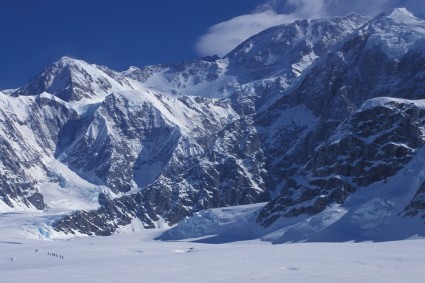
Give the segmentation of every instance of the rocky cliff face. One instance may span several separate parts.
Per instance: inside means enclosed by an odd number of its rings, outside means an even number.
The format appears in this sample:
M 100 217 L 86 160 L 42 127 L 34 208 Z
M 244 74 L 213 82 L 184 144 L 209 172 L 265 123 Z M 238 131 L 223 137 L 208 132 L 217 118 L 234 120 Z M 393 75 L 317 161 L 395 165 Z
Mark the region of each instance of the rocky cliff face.
M 424 30 L 424 22 L 415 18 L 405 9 L 397 9 L 380 15 L 350 35 L 325 56 L 317 61 L 296 84 L 293 90 L 276 102 L 268 111 L 282 114 L 296 107 L 302 107 L 315 125 L 313 129 L 306 127 L 295 128 L 295 134 L 303 134 L 305 138 L 296 141 L 300 144 L 288 151 L 273 148 L 287 148 L 288 141 L 276 139 L 271 151 L 282 156 L 280 177 L 276 171 L 277 178 L 283 185 L 281 196 L 271 202 L 260 215 L 258 221 L 267 226 L 277 219 L 274 211 L 280 211 L 288 217 L 318 213 L 333 203 L 343 204 L 346 198 L 360 187 L 364 187 L 395 174 L 410 160 L 413 152 L 422 146 L 422 118 L 418 116 L 419 109 L 409 111 L 413 116 L 397 113 L 405 107 L 405 102 L 394 103 L 398 107 L 366 109 L 361 108 L 362 103 L 373 97 L 386 96 L 414 99 L 424 99 L 423 93 L 417 86 L 423 84 L 422 69 L 412 61 L 420 62 L 425 59 L 422 46 Z M 381 149 L 359 138 L 368 134 L 373 138 L 385 133 L 378 142 L 386 146 Z M 259 117 L 261 124 L 270 123 L 267 112 Z M 346 126 L 346 122 L 355 127 L 344 130 L 349 135 L 344 137 L 339 131 Z M 397 131 L 394 137 L 387 137 L 389 129 Z M 338 135 L 342 137 L 337 141 L 328 141 Z M 285 127 L 279 130 L 286 134 L 288 130 L 284 122 Z M 327 177 L 316 181 L 317 176 Z M 413 147 L 405 143 L 409 141 L 413 143 Z M 395 108 L 397 115 L 390 114 Z M 361 130 L 360 137 L 354 133 Z M 395 41 L 399 42 L 396 48 L 393 45 Z M 294 181 L 302 177 L 303 181 Z M 353 175 L 360 174 L 352 180 Z M 416 23 L 409 27 L 412 22 Z
M 1 185 L 0 194 L 3 202 L 8 206 L 14 209 L 26 209 L 30 208 L 43 209 L 45 208 L 43 197 L 39 192 L 39 183 L 51 179 L 47 174 L 46 162 L 52 154 L 58 141 L 58 135 L 60 130 L 68 120 L 78 115 L 74 112 L 63 105 L 51 99 L 50 95 L 39 95 L 31 97 L 15 97 L 2 96 L 0 114 L 1 124 L 0 145 L 2 149 L 1 166 Z
M 294 217 L 302 214 L 313 215 L 323 211 L 331 204 L 343 204 L 349 196 L 359 190 L 364 190 L 372 184 L 383 180 L 387 181 L 398 172 L 412 159 L 416 151 L 424 145 L 425 141 L 423 124 L 425 116 L 423 107 L 407 100 L 399 100 L 388 98 L 381 98 L 368 101 L 357 111 L 342 123 L 333 133 L 329 139 L 325 141 L 312 152 L 311 157 L 287 182 L 280 195 L 268 204 L 259 215 L 258 221 L 267 226 L 271 224 L 280 217 Z
M 273 27 L 249 39 L 223 58 L 208 58 L 175 64 L 131 68 L 121 73 L 66 57 L 53 64 L 19 90 L 1 92 L 0 125 L 0 145 L 3 153 L 0 165 L 0 198 L 8 209 L 56 209 L 49 194 L 52 186 L 62 193 L 75 190 L 93 192 L 97 203 L 95 209 L 70 211 L 52 224 L 57 231 L 95 235 L 111 235 L 117 228 L 139 220 L 144 228 L 154 228 L 162 221 L 172 225 L 200 210 L 269 201 L 256 220 L 263 226 L 272 227 L 278 220 L 306 218 L 322 212 L 334 205 L 344 206 L 351 198 L 379 184 L 392 190 L 392 181 L 415 161 L 424 144 L 424 113 L 423 100 L 425 23 L 403 9 L 396 9 L 369 20 L 354 14 L 341 18 L 298 21 L 292 24 Z M 407 190 L 402 206 L 391 206 L 395 214 L 417 218 L 425 213 L 422 182 L 419 175 Z

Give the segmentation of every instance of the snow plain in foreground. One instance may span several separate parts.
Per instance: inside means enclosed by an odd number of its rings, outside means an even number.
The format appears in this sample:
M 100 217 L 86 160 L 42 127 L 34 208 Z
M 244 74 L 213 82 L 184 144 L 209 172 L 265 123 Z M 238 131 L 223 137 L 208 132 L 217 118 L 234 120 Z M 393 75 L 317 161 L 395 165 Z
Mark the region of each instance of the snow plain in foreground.
M 339 243 L 303 243 L 274 245 L 258 240 L 239 241 L 216 244 L 201 243 L 198 239 L 188 239 L 177 241 L 162 241 L 154 240 L 166 230 L 152 230 L 129 233 L 124 232 L 110 237 L 89 237 L 66 240 L 40 240 L 28 238 L 28 231 L 24 231 L 24 221 L 31 221 L 13 214 L 2 214 L 0 218 L 0 281 L 5 283 L 14 282 L 139 282 L 345 282 L 422 282 L 425 275 L 425 239 L 416 239 L 400 241 L 375 243 L 369 242 L 355 243 L 351 242 Z M 58 256 L 49 255 L 53 253 Z

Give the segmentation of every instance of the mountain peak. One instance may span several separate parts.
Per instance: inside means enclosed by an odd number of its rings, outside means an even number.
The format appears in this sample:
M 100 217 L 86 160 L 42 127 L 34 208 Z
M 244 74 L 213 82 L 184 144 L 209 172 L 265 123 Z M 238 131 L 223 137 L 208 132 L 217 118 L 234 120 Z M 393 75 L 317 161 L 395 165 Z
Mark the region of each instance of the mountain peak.
M 63 56 L 47 68 L 40 74 L 32 79 L 27 85 L 15 92 L 15 95 L 37 95 L 46 92 L 58 97 L 65 101 L 78 101 L 82 99 L 89 100 L 96 97 L 103 97 L 114 91 L 132 89 L 131 84 L 127 81 L 120 74 L 105 67 L 87 63 L 82 60 L 72 58 L 68 56 Z
M 248 71 L 248 79 L 258 79 L 266 75 L 273 76 L 298 77 L 306 67 L 310 65 L 314 60 L 324 54 L 338 42 L 352 32 L 365 24 L 368 19 L 354 13 L 343 17 L 337 17 L 325 19 L 305 20 L 298 20 L 292 23 L 275 26 L 267 29 L 253 36 L 242 43 L 227 55 L 233 65 L 237 67 L 242 67 Z
M 414 17 L 414 16 L 410 11 L 403 7 L 399 7 L 401 8 L 395 8 L 381 13 L 381 16 L 389 17 L 392 18 L 397 19 L 405 17 Z
M 77 60 L 77 59 L 67 56 L 63 56 L 57 61 L 60 62 L 66 63 L 70 62 L 73 62 Z
M 98 66 L 89 63 L 83 60 L 78 59 L 67 56 L 64 56 L 52 64 L 49 68 L 57 69 L 63 69 L 67 67 L 70 67 L 75 71 L 91 68 L 95 67 L 96 69 Z
M 368 48 L 379 48 L 390 58 L 401 58 L 411 50 L 413 49 L 422 50 L 423 42 L 423 38 L 425 35 L 425 21 L 416 17 L 409 11 L 405 8 L 396 8 L 382 13 L 376 17 L 366 25 L 364 27 L 362 31 L 369 34 L 368 43 Z
M 67 56 L 62 56 L 61 58 L 52 64 L 52 66 L 64 66 L 75 65 L 79 64 L 90 65 L 90 64 L 82 60 L 74 58 Z
M 396 8 L 384 12 L 378 15 L 373 21 L 374 22 L 387 22 L 388 20 L 392 23 L 404 24 L 415 25 L 419 23 L 423 23 L 425 22 L 421 19 L 416 17 L 410 11 L 405 8 Z

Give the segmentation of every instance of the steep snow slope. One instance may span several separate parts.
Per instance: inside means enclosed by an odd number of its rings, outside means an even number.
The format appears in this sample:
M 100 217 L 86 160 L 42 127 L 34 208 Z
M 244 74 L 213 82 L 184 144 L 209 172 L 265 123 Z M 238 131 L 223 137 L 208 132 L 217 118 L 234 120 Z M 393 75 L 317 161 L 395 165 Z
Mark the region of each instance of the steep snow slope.
M 128 191 L 132 188 L 145 187 L 154 181 L 166 168 L 179 167 L 184 161 L 179 157 L 194 158 L 203 154 L 204 147 L 208 145 L 208 137 L 213 136 L 231 120 L 238 116 L 229 106 L 220 102 L 186 97 L 167 97 L 148 91 L 128 91 L 113 93 L 106 97 L 104 101 L 98 105 L 89 118 L 83 117 L 79 120 L 73 122 L 69 130 L 78 133 L 67 145 L 70 133 L 64 132 L 59 141 L 62 146 L 56 153 L 57 158 L 68 165 L 75 171 L 87 179 L 92 179 L 94 183 L 104 184 L 115 191 Z M 148 178 L 144 175 L 144 171 L 148 172 Z
M 359 31 L 365 33 L 369 32 L 373 34 L 368 38 L 367 45 L 368 49 L 380 48 L 388 57 L 392 59 L 401 57 L 410 51 L 415 49 L 420 50 L 425 47 L 423 37 L 425 33 L 425 25 L 423 20 L 418 18 L 414 17 L 412 13 L 408 11 L 404 8 L 400 8 L 383 13 L 364 28 Z
M 125 76 L 132 79 L 157 92 L 178 95 L 198 96 L 207 97 L 225 97 L 232 93 L 232 89 L 238 85 L 236 75 L 232 76 L 226 75 L 229 62 L 225 59 L 218 59 L 212 62 L 199 59 L 199 60 L 167 65 L 149 66 L 141 68 L 131 67 L 126 71 L 121 73 Z
M 265 77 L 274 77 L 281 76 L 290 82 L 293 78 L 301 75 L 305 68 L 311 65 L 312 62 L 324 54 L 331 48 L 349 34 L 361 26 L 366 23 L 367 19 L 357 14 L 351 14 L 344 17 L 338 17 L 329 19 L 307 20 L 297 21 L 291 24 L 278 26 L 270 28 L 252 37 L 237 47 L 226 56 L 230 61 L 231 68 L 230 73 L 239 72 L 238 77 L 239 81 L 251 81 L 261 79 Z
M 78 101 L 89 102 L 94 99 L 100 101 L 107 95 L 114 91 L 125 90 L 134 88 L 131 83 L 118 73 L 102 66 L 92 65 L 80 60 L 78 60 L 65 56 L 47 68 L 41 73 L 35 77 L 25 86 L 12 93 L 12 96 L 25 95 L 29 96 L 38 95 L 44 92 L 50 93 L 64 101 Z
M 90 195 L 93 190 L 97 190 L 94 185 L 78 178 L 67 167 L 59 165 L 54 158 L 59 136 L 63 126 L 73 119 L 78 118 L 78 113 L 67 103 L 46 93 L 35 96 L 23 96 L 15 97 L 7 95 L 1 95 L 0 117 L 2 130 L 0 135 L 1 143 L 3 148 L 0 168 L 2 186 L 0 192 L 2 199 L 6 206 L 1 206 L 3 211 L 12 211 L 34 209 L 44 209 L 55 205 L 49 201 L 47 207 L 42 196 L 48 196 L 56 193 L 61 196 L 60 202 L 69 202 L 71 197 L 79 195 L 81 199 L 73 197 L 71 198 L 77 202 L 67 208 L 93 208 L 97 205 L 78 205 L 79 202 L 85 202 L 87 198 L 82 196 Z

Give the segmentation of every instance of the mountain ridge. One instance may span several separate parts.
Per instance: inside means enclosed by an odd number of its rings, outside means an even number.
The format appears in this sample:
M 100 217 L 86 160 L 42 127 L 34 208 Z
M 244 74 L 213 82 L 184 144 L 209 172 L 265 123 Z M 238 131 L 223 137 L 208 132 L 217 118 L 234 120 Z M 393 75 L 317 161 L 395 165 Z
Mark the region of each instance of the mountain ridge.
M 22 88 L 1 94 L 0 123 L 4 132 L 0 135 L 0 144 L 6 154 L 0 161 L 3 184 L 0 197 L 9 209 L 34 209 L 57 210 L 65 214 L 48 225 L 58 232 L 70 234 L 108 235 L 137 219 L 144 228 L 154 228 L 165 221 L 171 226 L 199 211 L 212 208 L 268 202 L 266 206 L 257 212 L 254 225 L 260 230 L 272 227 L 285 230 L 277 242 L 291 240 L 289 231 L 309 219 L 318 219 L 327 213 L 344 217 L 332 209 L 341 209 L 359 231 L 369 233 L 358 211 L 371 213 L 377 208 L 381 217 L 371 229 L 386 229 L 404 216 L 419 217 L 425 213 L 422 185 L 406 184 L 410 188 L 402 212 L 391 195 L 370 200 L 365 197 L 359 207 L 350 202 L 370 187 L 382 186 L 393 192 L 391 181 L 415 161 L 424 144 L 422 87 L 425 83 L 423 43 L 425 36 L 425 24 L 406 10 L 394 9 L 370 20 L 356 14 L 328 19 L 298 21 L 294 23 L 270 28 L 247 40 L 223 58 L 211 58 L 171 64 L 130 68 L 122 73 L 65 56 L 47 68 Z M 72 200 L 76 196 L 91 196 L 80 205 L 89 209 L 64 209 L 53 196 L 67 193 Z M 308 238 L 329 230 L 325 222 L 317 229 L 309 228 Z M 347 222 L 334 218 L 334 224 Z

